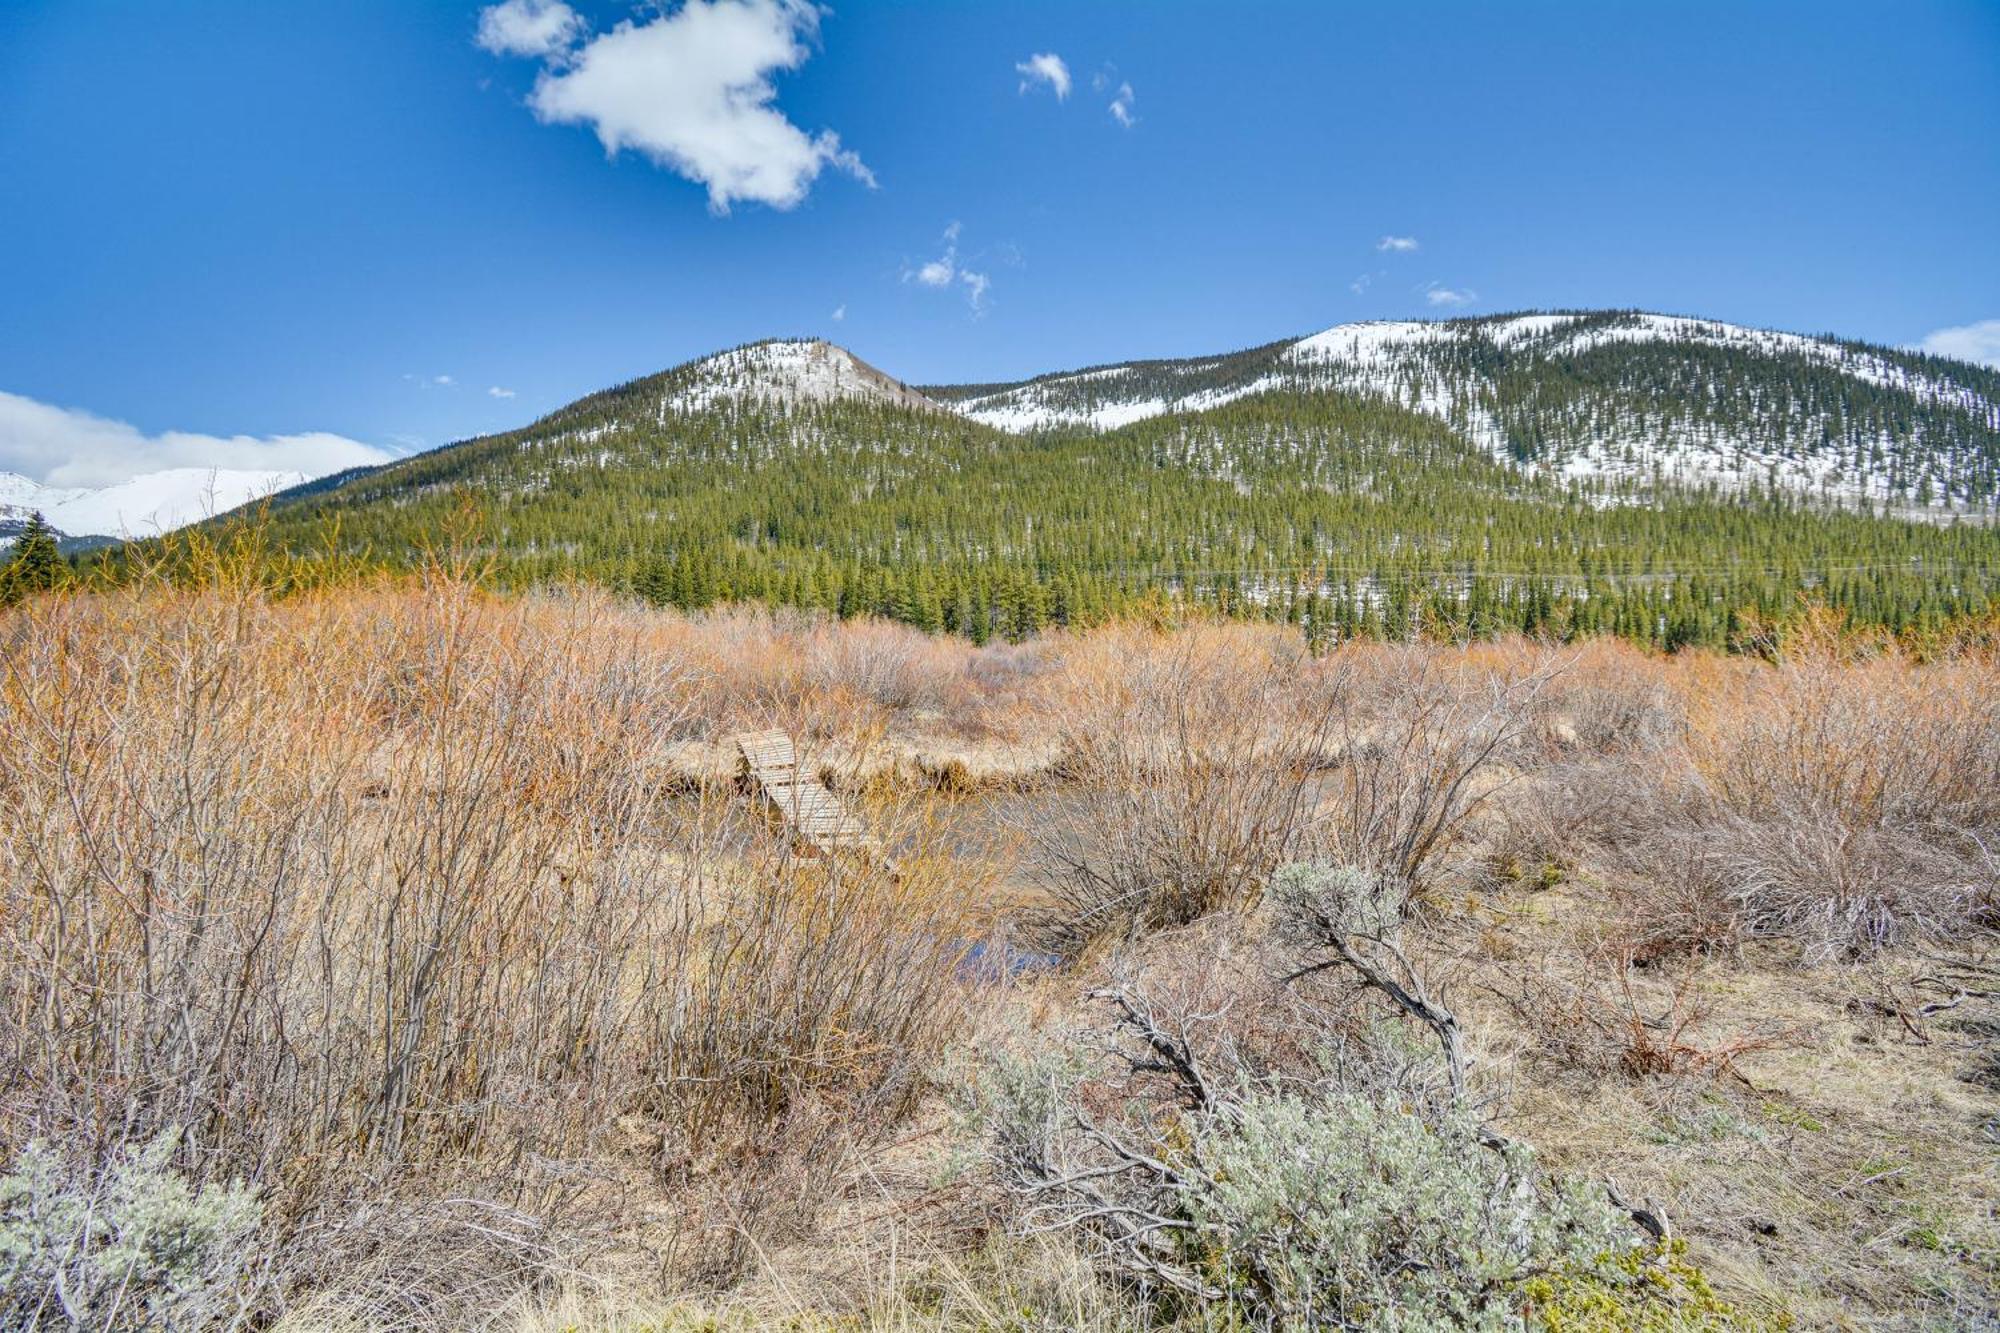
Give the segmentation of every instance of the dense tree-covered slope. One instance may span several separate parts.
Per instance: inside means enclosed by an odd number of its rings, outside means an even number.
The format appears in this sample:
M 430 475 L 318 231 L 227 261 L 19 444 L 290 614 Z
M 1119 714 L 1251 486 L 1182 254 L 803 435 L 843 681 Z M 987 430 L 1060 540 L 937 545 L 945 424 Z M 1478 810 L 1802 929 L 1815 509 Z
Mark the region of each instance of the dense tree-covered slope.
M 1576 479 L 1729 487 L 1772 486 L 1836 501 L 1864 498 L 1910 506 L 1991 509 L 2000 495 L 2000 372 L 1905 351 L 1633 311 L 1509 315 L 1453 321 L 1359 323 L 1227 356 L 1097 367 L 1010 385 L 939 386 L 927 392 L 975 418 L 1013 431 L 1064 426 L 1112 427 L 1170 411 L 1198 410 L 1261 391 L 1333 389 L 1384 398 L 1446 421 L 1483 449 L 1525 470 Z
M 1216 359 L 921 395 L 823 342 L 759 343 L 592 396 L 526 427 L 288 492 L 272 510 L 272 535 L 287 548 L 406 566 L 470 503 L 480 511 L 478 544 L 513 584 L 582 577 L 684 607 L 740 598 L 896 617 L 984 638 L 1186 598 L 1233 614 L 1298 619 L 1314 634 L 1406 631 L 1421 621 L 1463 630 L 1611 631 L 1662 643 L 1724 642 L 1745 614 L 1782 615 L 1810 592 L 1871 621 L 1907 628 L 1990 607 L 2000 582 L 2000 529 L 1964 516 L 1908 521 L 1813 499 L 1759 477 L 1520 466 L 1589 445 L 1586 435 L 1498 450 L 1475 423 L 1423 400 L 1424 367 L 1473 356 L 1449 331 L 1412 364 L 1417 399 L 1351 382 L 1293 342 Z M 1531 419 L 1575 424 L 1615 396 L 1648 423 L 1679 398 L 1634 387 L 1673 378 L 1650 343 L 1607 338 L 1537 392 L 1573 411 Z M 1919 411 L 1886 446 L 1898 467 L 1975 490 L 1993 442 L 1973 431 L 1976 408 L 1957 401 Z M 1084 386 L 1124 379 L 1165 404 L 1110 430 L 1066 422 L 1067 405 L 1108 401 Z M 1711 418 L 1729 401 L 1779 401 L 1778 379 L 1733 389 L 1754 374 L 1727 349 L 1696 345 L 1673 355 L 1719 358 L 1713 390 L 1696 395 Z M 1051 419 L 1024 433 L 995 429 L 983 404 L 1044 401 Z M 1979 395 L 1994 387 L 1971 368 L 1905 358 L 1908 372 Z M 1781 362 L 1801 396 L 1833 370 Z M 1490 343 L 1497 383 L 1511 384 L 1501 343 Z M 1778 430 L 1738 405 L 1729 420 Z M 1944 447 L 1945 432 L 1963 429 L 1971 443 Z M 1845 398 L 1845 420 L 1869 399 Z

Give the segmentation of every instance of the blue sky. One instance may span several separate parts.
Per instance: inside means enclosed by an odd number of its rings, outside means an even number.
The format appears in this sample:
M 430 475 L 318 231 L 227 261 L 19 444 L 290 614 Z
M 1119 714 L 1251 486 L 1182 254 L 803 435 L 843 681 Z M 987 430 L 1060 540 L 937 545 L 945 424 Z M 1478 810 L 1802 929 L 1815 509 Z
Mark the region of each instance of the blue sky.
M 687 0 L 662 7 L 508 0 L 508 8 L 417 0 L 0 0 L 0 409 L 0 467 L 45 474 L 82 413 L 132 427 L 103 473 L 216 448 L 230 459 L 331 454 L 270 439 L 312 431 L 399 451 L 518 424 L 592 389 L 763 335 L 822 333 L 908 381 L 995 379 L 1111 359 L 1221 351 L 1354 319 L 1623 304 L 1904 345 L 2000 316 L 2000 3 L 1084 3 L 847 0 L 817 14 L 795 0 Z

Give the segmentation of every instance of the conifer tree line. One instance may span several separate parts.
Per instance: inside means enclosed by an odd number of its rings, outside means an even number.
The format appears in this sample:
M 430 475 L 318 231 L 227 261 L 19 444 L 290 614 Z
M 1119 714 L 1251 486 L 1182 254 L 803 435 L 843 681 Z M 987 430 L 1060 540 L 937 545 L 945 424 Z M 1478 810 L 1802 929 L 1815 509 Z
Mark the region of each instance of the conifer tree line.
M 2000 528 L 1976 515 L 1910 522 L 1868 505 L 1836 506 L 1772 486 L 1691 488 L 1655 474 L 1571 478 L 1509 465 L 1450 423 L 1378 396 L 1289 384 L 1201 412 L 1176 412 L 1103 433 L 1071 428 L 1011 436 L 950 412 L 855 398 L 784 406 L 715 390 L 692 365 L 603 391 L 524 428 L 299 488 L 273 505 L 267 536 L 305 571 L 410 569 L 468 503 L 480 512 L 478 551 L 506 587 L 588 580 L 662 606 L 695 610 L 737 600 L 877 617 L 983 640 L 1182 608 L 1297 624 L 1310 639 L 1518 631 L 1576 637 L 1610 633 L 1664 647 L 1730 645 L 1744 625 L 1783 619 L 1809 597 L 1864 623 L 1916 634 L 1992 610 L 2000 587 Z M 1908 464 L 1954 488 L 1989 487 L 1995 447 L 1944 406 L 1834 383 L 1803 359 L 1756 380 L 1742 359 L 1719 354 L 1709 379 L 1701 346 L 1658 357 L 1643 346 L 1606 360 L 1599 350 L 1505 392 L 1520 410 L 1518 451 L 1536 455 L 1561 431 L 1597 429 L 1600 395 L 1571 389 L 1612 370 L 1627 415 L 1722 414 L 1729 403 L 1814 403 L 1904 442 Z M 1158 363 L 1133 373 L 1211 385 L 1264 373 L 1273 350 L 1267 347 L 1199 363 Z M 83 558 L 113 575 L 139 552 L 122 547 Z M 1927 437 L 1952 461 L 1921 463 Z M 1438 357 L 1475 356 L 1453 342 Z

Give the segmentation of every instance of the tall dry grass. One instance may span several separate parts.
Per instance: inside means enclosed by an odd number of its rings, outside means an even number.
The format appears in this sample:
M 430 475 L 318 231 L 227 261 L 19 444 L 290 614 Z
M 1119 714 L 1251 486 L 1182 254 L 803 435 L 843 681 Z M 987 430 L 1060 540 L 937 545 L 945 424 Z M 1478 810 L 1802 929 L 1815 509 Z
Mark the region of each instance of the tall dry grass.
M 1296 640 L 1247 627 L 1213 626 L 1166 636 L 1138 627 L 1109 630 L 1070 650 L 1039 693 L 1039 728 L 1057 742 L 1067 783 L 1059 796 L 1025 810 L 1017 825 L 1049 904 L 1040 931 L 1050 945 L 1071 953 L 1097 936 L 1123 928 L 1164 929 L 1253 901 L 1268 873 L 1291 856 L 1311 825 L 1312 779 L 1333 739 L 1334 713 L 1329 700 L 1309 685 L 1306 654 Z
M 1919 661 L 1823 625 L 1762 660 L 1653 656 L 1620 644 L 1349 645 L 1317 659 L 1278 626 L 1121 627 L 982 649 L 897 627 L 738 609 L 681 617 L 574 590 L 500 599 L 445 565 L 410 583 L 275 595 L 221 561 L 206 579 L 41 598 L 0 613 L 0 1152 L 40 1137 L 92 1161 L 179 1129 L 180 1167 L 202 1180 L 246 1179 L 263 1192 L 269 1231 L 245 1308 L 260 1318 L 311 1291 L 319 1308 L 374 1326 L 445 1326 L 574 1286 L 598 1247 L 643 1248 L 655 1286 L 727 1287 L 776 1239 L 802 1240 L 854 1161 L 925 1111 L 932 1076 L 993 997 L 960 966 L 968 944 L 1000 928 L 1002 845 L 1022 848 L 1046 936 L 1068 952 L 1099 936 L 1240 918 L 1278 865 L 1306 858 L 1363 867 L 1416 900 L 1588 872 L 1612 889 L 1605 931 L 1637 963 L 1762 936 L 1794 941 L 1806 960 L 1961 934 L 1992 922 L 2000 828 L 2000 672 L 1979 644 Z M 803 857 L 729 785 L 728 735 L 775 724 L 862 806 L 898 851 L 897 867 Z M 969 848 L 934 790 L 980 787 L 1035 785 L 1011 804 L 1013 838 Z
M 1540 693 L 1566 666 L 1563 655 L 1541 650 L 1520 661 L 1489 661 L 1433 646 L 1358 646 L 1315 660 L 1295 636 L 1269 627 L 1213 625 L 1167 633 L 1120 626 L 1069 644 L 1033 691 L 1041 733 L 1057 738 L 1066 786 L 1025 810 L 1017 823 L 1051 907 L 1042 925 L 1047 939 L 1066 952 L 1120 928 L 1161 929 L 1255 902 L 1273 871 L 1290 860 L 1317 858 L 1358 866 L 1420 893 L 1469 834 L 1471 816 L 1509 781 L 1503 766 L 1532 735 Z
M 746 1152 L 816 1099 L 838 1108 L 824 1119 L 849 1141 L 893 1123 L 956 1028 L 964 999 L 956 959 L 979 930 L 972 896 L 927 844 L 920 810 L 888 820 L 904 868 L 806 860 L 729 795 L 683 798 L 662 775 L 670 740 L 697 724 L 704 683 L 671 622 L 585 595 L 503 602 L 440 570 L 419 586 L 273 601 L 249 583 L 39 599 L 0 619 L 0 1022 L 0 1148 L 40 1138 L 94 1159 L 173 1127 L 183 1132 L 182 1165 L 199 1178 L 243 1178 L 262 1189 L 275 1238 L 263 1277 L 271 1300 L 415 1233 L 438 1251 L 463 1238 L 475 1281 L 506 1265 L 556 1262 L 560 1224 L 583 1213 L 619 1136 L 650 1138 L 664 1175 L 679 1157 Z
M 1977 651 L 1914 661 L 1890 643 L 1846 634 L 1837 622 L 1816 619 L 1799 631 L 1775 666 L 1707 661 L 1688 664 L 1689 729 L 1683 766 L 1665 770 L 1657 787 L 1657 814 L 1637 849 L 1649 876 L 1694 887 L 1699 909 L 1746 932 L 1800 940 L 1811 958 L 1854 956 L 1911 940 L 1949 938 L 1992 921 L 2000 896 L 2000 676 L 1992 656 Z

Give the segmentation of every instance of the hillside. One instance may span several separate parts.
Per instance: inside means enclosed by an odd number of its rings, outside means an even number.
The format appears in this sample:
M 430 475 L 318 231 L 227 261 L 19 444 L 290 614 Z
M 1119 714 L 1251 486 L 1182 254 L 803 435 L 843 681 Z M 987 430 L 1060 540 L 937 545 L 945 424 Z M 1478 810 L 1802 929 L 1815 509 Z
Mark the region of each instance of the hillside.
M 2000 372 L 1890 348 L 1633 311 L 1519 314 L 1436 322 L 1365 322 L 1230 355 L 1102 366 L 1009 384 L 939 386 L 925 391 L 977 420 L 1013 431 L 1075 426 L 1105 429 L 1172 412 L 1199 411 L 1262 392 L 1334 390 L 1376 396 L 1445 421 L 1495 457 L 1549 475 L 1593 481 L 1606 478 L 1740 489 L 1767 485 L 1833 501 L 1868 499 L 1919 508 L 1990 510 L 2000 493 Z
M 1407 632 L 1420 623 L 1478 634 L 1505 627 L 1562 633 L 1611 631 L 1658 643 L 1726 643 L 1744 619 L 1786 615 L 1809 592 L 1867 622 L 1910 629 L 1990 607 L 2000 570 L 2000 535 L 1989 522 L 2000 450 L 1997 377 L 1977 368 L 1875 349 L 1616 313 L 1351 327 L 1208 360 L 1138 363 L 1008 384 L 913 390 L 824 341 L 770 342 L 733 350 L 587 397 L 524 428 L 286 492 L 277 502 L 272 535 L 286 548 L 395 567 L 411 562 L 469 502 L 481 512 L 481 550 L 508 584 L 581 577 L 684 608 L 742 599 L 895 617 L 929 629 L 1020 636 L 1050 623 L 1086 623 L 1169 597 L 1248 617 L 1300 621 L 1316 636 Z

